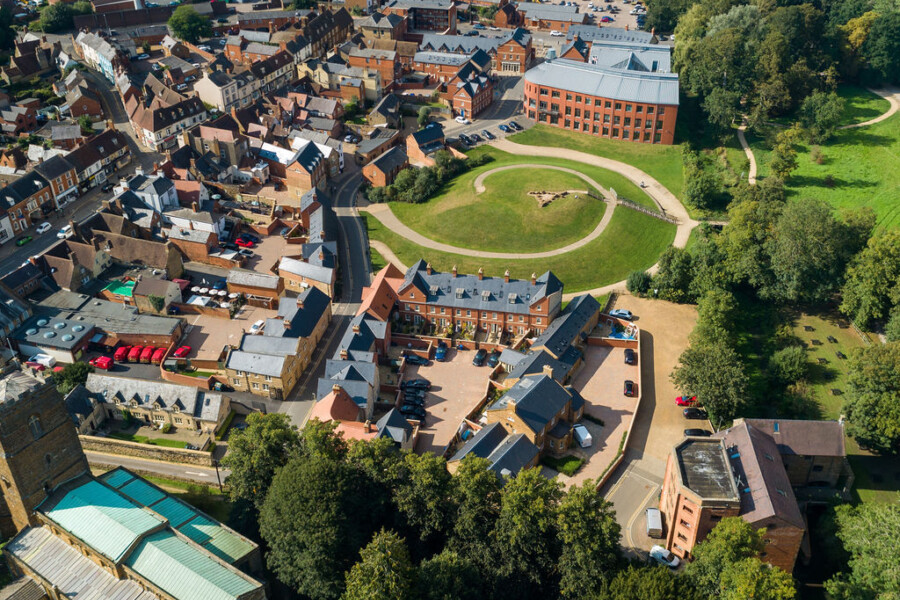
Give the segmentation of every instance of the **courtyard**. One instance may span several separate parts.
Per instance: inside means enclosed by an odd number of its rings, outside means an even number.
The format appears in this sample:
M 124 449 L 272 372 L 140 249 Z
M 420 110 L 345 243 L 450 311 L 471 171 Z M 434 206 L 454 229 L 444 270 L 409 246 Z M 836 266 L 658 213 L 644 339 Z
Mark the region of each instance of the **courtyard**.
M 277 315 L 278 311 L 245 305 L 239 309 L 231 320 L 205 315 L 186 315 L 187 324 L 186 333 L 179 344 L 191 346 L 192 350 L 187 358 L 209 361 L 214 361 L 218 360 L 225 345 L 237 346 L 240 342 L 242 336 L 256 321 L 273 317 Z

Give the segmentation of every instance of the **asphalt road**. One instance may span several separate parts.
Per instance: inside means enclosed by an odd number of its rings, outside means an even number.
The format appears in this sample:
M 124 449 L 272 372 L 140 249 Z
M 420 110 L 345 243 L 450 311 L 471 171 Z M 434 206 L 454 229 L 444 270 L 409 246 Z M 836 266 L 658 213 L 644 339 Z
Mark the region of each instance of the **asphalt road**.
M 90 464 L 120 466 L 134 470 L 156 473 L 163 477 L 186 479 L 210 485 L 217 485 L 217 477 L 215 468 L 205 467 L 118 455 L 85 451 L 87 457 Z M 219 476 L 223 482 L 230 473 L 227 469 L 219 468 Z

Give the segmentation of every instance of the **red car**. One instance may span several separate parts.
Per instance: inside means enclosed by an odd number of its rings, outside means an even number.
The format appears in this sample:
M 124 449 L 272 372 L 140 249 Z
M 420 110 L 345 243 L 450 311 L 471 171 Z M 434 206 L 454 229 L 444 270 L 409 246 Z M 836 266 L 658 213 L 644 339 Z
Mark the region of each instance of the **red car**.
M 160 364 L 166 352 L 166 348 L 157 348 L 151 358 L 151 364 Z
M 139 362 L 142 353 L 145 348 L 142 346 L 133 346 L 128 353 L 128 362 Z
M 128 359 L 129 352 L 132 348 L 132 346 L 121 346 L 115 349 L 114 356 L 114 360 L 118 362 L 124 362 Z
M 182 358 L 187 356 L 192 350 L 191 346 L 184 345 L 180 347 L 173 353 L 176 358 Z
M 106 370 L 110 370 L 114 365 L 114 361 L 112 358 L 105 356 L 101 356 L 91 359 L 89 362 L 90 365 L 100 369 Z
M 140 357 L 140 363 L 149 363 L 155 350 L 154 346 L 147 346 L 142 350 Z
M 255 245 L 253 241 L 243 238 L 239 238 L 234 242 L 237 246 L 249 248 L 253 248 Z
M 692 406 L 696 404 L 697 400 L 697 396 L 686 397 L 688 396 L 680 396 L 675 398 L 676 406 Z

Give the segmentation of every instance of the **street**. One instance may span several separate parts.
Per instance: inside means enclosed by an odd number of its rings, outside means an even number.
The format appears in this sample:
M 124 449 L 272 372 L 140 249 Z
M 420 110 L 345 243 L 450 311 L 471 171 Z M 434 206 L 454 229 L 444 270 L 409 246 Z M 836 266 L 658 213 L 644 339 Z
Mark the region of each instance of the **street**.
M 141 472 L 148 472 L 171 478 L 189 480 L 204 484 L 218 486 L 216 468 L 152 460 L 126 456 L 88 451 L 84 451 L 90 465 L 101 465 L 114 467 L 119 466 Z M 224 482 L 225 478 L 230 475 L 230 471 L 220 467 L 217 476 Z

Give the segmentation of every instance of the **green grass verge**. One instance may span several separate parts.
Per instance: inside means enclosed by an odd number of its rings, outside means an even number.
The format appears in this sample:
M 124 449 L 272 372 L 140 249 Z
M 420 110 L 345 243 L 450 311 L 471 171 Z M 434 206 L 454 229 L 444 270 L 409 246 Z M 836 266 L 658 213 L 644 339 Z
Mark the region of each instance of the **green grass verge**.
M 370 255 L 372 268 L 372 272 L 376 273 L 386 266 L 388 261 L 376 250 L 374 248 L 370 248 Z
M 236 414 L 233 409 L 226 418 L 215 437 L 216 441 L 221 441 L 228 431 Z
M 545 456 L 541 459 L 541 463 L 550 468 L 571 477 L 578 471 L 585 462 L 585 459 L 570 455 L 561 457 Z
M 180 448 L 186 448 L 186 442 L 161 438 L 150 438 L 147 436 L 133 435 L 120 432 L 109 433 L 109 437 L 121 440 L 126 441 L 150 445 L 154 445 L 163 447 Z
M 841 121 L 841 125 L 858 124 L 877 117 L 890 109 L 890 103 L 886 99 L 864 88 L 849 84 L 839 86 L 837 92 L 846 102 Z
M 607 139 L 581 133 L 564 130 L 543 125 L 536 125 L 535 127 L 510 137 L 511 141 L 527 145 L 560 147 L 579 151 L 628 163 L 648 173 L 678 197 L 682 196 L 683 180 L 681 152 L 680 146 L 637 143 Z
M 676 230 L 675 226 L 639 212 L 620 207 L 615 212 L 608 226 L 598 238 L 577 250 L 549 258 L 524 260 L 484 259 L 435 251 L 417 245 L 387 229 L 374 217 L 366 216 L 369 238 L 386 243 L 404 264 L 410 265 L 422 257 L 439 270 L 449 271 L 455 264 L 462 273 L 475 273 L 482 266 L 487 275 L 499 276 L 508 268 L 514 278 L 528 278 L 533 273 L 542 273 L 550 269 L 563 281 L 568 292 L 582 291 L 621 281 L 633 270 L 646 269 L 653 265 L 663 250 L 673 242 Z
M 502 252 L 536 252 L 552 250 L 577 241 L 588 235 L 602 218 L 607 204 L 585 194 L 569 194 L 541 208 L 536 198 L 527 194 L 532 191 L 560 192 L 588 189 L 596 194 L 600 193 L 577 175 L 554 170 L 522 168 L 494 173 L 485 177 L 485 192 L 477 195 L 473 184 L 477 176 L 497 166 L 491 163 L 455 179 L 445 192 L 421 204 L 391 203 L 392 212 L 405 224 L 428 238 L 459 247 Z
M 787 179 L 786 186 L 789 197 L 804 198 L 810 197 L 824 200 L 839 210 L 868 206 L 876 212 L 879 226 L 888 228 L 900 225 L 900 204 L 896 200 L 900 182 L 900 116 L 896 115 L 890 119 L 868 127 L 838 131 L 831 140 L 819 146 L 824 158 L 821 165 L 811 161 L 809 144 L 799 144 L 798 169 Z M 765 139 L 759 136 L 752 136 L 750 141 L 760 168 L 760 177 L 769 176 L 770 149 Z

